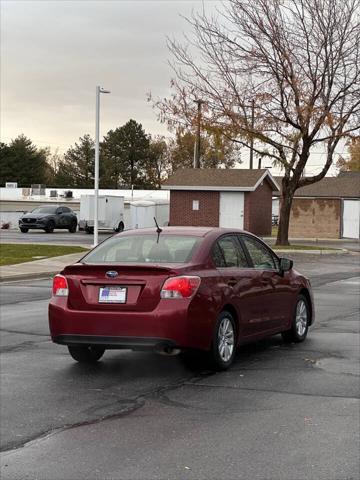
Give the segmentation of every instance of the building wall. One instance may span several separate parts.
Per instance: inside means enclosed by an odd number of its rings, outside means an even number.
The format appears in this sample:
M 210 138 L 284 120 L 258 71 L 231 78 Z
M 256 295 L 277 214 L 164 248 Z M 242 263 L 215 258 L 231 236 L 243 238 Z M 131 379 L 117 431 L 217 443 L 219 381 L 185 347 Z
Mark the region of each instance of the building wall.
M 272 189 L 268 181 L 266 180 L 253 192 L 245 192 L 244 219 L 244 229 L 260 236 L 267 236 L 271 235 L 272 225 Z
M 170 226 L 206 226 L 219 227 L 219 192 L 207 191 L 174 191 L 176 190 L 170 192 Z M 193 201 L 199 201 L 199 210 L 193 210 Z
M 336 198 L 328 199 L 294 198 L 292 206 L 290 220 L 289 237 L 316 238 L 340 238 L 341 232 L 341 200 Z

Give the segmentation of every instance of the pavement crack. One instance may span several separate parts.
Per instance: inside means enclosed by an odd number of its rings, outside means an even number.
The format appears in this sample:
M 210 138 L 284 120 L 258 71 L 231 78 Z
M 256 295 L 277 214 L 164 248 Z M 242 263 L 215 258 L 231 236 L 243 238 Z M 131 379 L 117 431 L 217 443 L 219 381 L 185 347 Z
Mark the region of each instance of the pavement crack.
M 352 278 L 356 278 L 360 275 L 360 271 L 355 270 L 350 272 L 340 272 L 328 273 L 317 275 L 309 275 L 311 282 L 312 288 L 317 288 L 325 285 L 331 283 Z
M 49 334 L 40 333 L 25 331 L 18 330 L 6 329 L 0 328 L 0 332 L 11 333 L 17 334 L 21 334 L 44 337 L 48 337 L 50 341 L 50 337 Z
M 14 301 L 2 301 L 1 304 L 3 306 L 16 305 L 27 304 L 37 302 L 48 302 L 50 299 L 50 297 L 46 297 L 44 298 L 37 298 L 24 300 Z
M 168 385 L 154 388 L 133 398 L 127 399 L 121 399 L 111 404 L 111 406 L 126 404 L 126 406 L 121 408 L 119 411 L 101 415 L 96 418 L 74 423 L 64 425 L 60 427 L 47 430 L 37 434 L 20 442 L 9 442 L 3 445 L 0 449 L 0 453 L 10 453 L 13 451 L 28 447 L 36 442 L 44 440 L 54 435 L 68 430 L 85 426 L 97 424 L 104 421 L 118 419 L 128 416 L 145 406 L 148 400 L 155 399 L 164 398 L 165 393 L 176 389 L 186 384 L 192 379 L 198 378 L 194 376 L 183 378 L 178 381 Z M 95 413 L 96 409 L 89 409 L 84 413 Z M 199 379 L 203 378 L 200 372 Z
M 337 398 L 355 400 L 360 400 L 360 397 L 355 397 L 343 395 L 333 395 L 319 394 L 315 394 L 304 392 L 290 392 L 282 390 L 265 389 L 261 388 L 239 387 L 222 385 L 210 384 L 203 384 L 195 382 L 190 382 L 185 383 L 186 385 L 204 388 L 213 389 L 224 389 L 252 391 L 258 392 L 262 392 L 282 394 L 288 395 L 299 396 L 303 396 L 319 398 Z
M 40 343 L 44 343 L 50 341 L 48 340 L 40 340 L 38 341 L 26 341 L 19 344 L 7 346 L 4 346 L 0 347 L 0 353 L 5 353 L 16 352 L 20 351 L 25 350 L 29 347 L 32 347 Z

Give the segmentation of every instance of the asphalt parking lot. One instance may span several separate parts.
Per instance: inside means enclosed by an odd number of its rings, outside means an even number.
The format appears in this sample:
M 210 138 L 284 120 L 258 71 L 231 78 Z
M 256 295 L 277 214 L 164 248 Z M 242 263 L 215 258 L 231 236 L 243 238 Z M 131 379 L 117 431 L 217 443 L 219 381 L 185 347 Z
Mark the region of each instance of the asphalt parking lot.
M 360 257 L 356 255 L 313 255 L 293 254 L 296 267 L 310 277 L 314 288 L 317 319 L 305 343 L 285 345 L 279 336 L 241 348 L 233 368 L 224 373 L 213 374 L 200 365 L 195 367 L 184 364 L 179 357 L 162 357 L 154 354 L 123 351 L 106 352 L 101 362 L 94 366 L 81 366 L 72 361 L 65 348 L 49 342 L 47 319 L 47 304 L 50 293 L 50 280 L 34 280 L 1 284 L 1 479 L 130 479 L 180 479 L 343 480 L 358 479 L 360 475 L 359 448 L 359 376 L 359 327 Z
M 93 245 L 94 236 L 82 231 L 74 233 L 70 233 L 66 230 L 55 230 L 53 234 L 48 234 L 40 230 L 30 230 L 27 234 L 22 233 L 18 230 L 2 230 L 0 237 L 0 243 L 34 243 L 47 244 L 49 243 L 63 245 L 80 245 L 89 246 Z M 99 241 L 105 240 L 105 239 L 114 234 L 114 232 L 99 232 Z

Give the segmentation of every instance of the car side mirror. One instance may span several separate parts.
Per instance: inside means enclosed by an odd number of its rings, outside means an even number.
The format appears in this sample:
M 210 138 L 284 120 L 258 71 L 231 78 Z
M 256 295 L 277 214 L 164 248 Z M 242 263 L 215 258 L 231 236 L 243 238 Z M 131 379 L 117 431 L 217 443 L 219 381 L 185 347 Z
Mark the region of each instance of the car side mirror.
M 280 268 L 281 272 L 286 272 L 292 269 L 293 267 L 293 261 L 290 259 L 283 257 L 281 258 L 280 259 Z

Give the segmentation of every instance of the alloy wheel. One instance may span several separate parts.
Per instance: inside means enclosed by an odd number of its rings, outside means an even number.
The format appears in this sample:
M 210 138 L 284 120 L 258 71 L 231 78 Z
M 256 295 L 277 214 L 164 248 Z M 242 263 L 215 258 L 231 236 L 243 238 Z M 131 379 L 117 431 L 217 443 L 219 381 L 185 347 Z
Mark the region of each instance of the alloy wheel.
M 301 337 L 305 334 L 307 327 L 308 323 L 308 319 L 307 308 L 305 303 L 304 300 L 300 299 L 297 304 L 296 311 L 295 325 L 296 331 L 299 337 Z
M 235 338 L 233 324 L 229 318 L 226 317 L 221 320 L 218 331 L 218 349 L 220 357 L 224 362 L 228 362 L 233 354 L 235 342 Z

